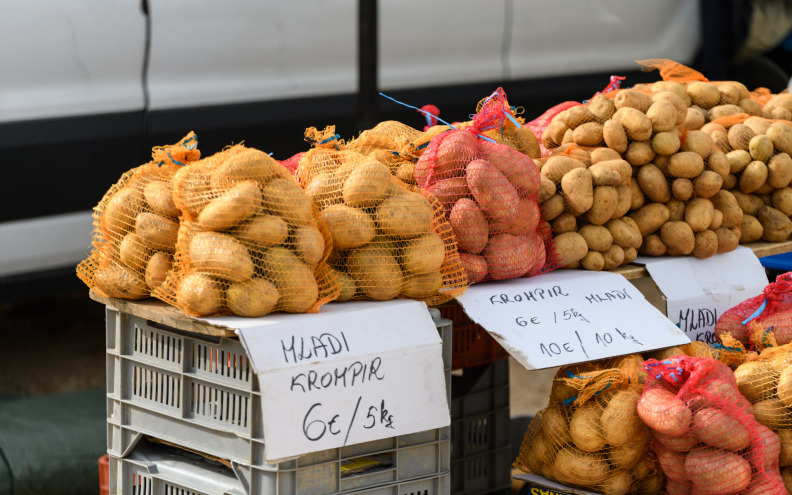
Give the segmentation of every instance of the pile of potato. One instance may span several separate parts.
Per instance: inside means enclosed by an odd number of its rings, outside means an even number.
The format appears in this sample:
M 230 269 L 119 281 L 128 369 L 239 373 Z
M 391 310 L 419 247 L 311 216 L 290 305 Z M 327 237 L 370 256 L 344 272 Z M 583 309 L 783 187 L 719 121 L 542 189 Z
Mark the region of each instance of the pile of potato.
M 274 311 L 301 313 L 314 311 L 338 294 L 338 284 L 331 276 L 325 262 L 328 244 L 327 233 L 317 221 L 311 202 L 287 170 L 263 151 L 236 145 L 212 156 L 181 168 L 173 177 L 173 199 L 183 215 L 172 274 L 152 295 L 167 302 L 192 315 L 232 314 L 251 317 L 262 316 Z
M 699 101 L 696 86 L 660 81 L 650 86 L 618 90 L 608 95 L 597 95 L 586 104 L 570 107 L 554 117 L 542 134 L 543 144 L 553 152 L 542 160 L 543 192 L 540 196 L 544 218 L 552 222 L 555 236 L 576 231 L 585 237 L 588 251 L 579 262 L 569 265 L 594 270 L 609 269 L 633 260 L 637 252 L 650 256 L 671 255 L 692 255 L 703 258 L 735 249 L 739 242 L 742 217 L 735 198 L 729 193 L 721 194 L 722 185 L 729 176 L 728 159 L 707 133 L 686 127 L 693 102 Z M 630 238 L 605 234 L 608 222 L 629 218 Z M 730 84 L 715 87 L 719 99 L 734 88 Z M 565 236 L 560 249 L 563 253 L 569 239 L 575 239 L 576 246 L 583 246 L 575 236 Z M 636 226 L 641 241 L 635 239 Z M 590 225 L 606 227 L 592 229 Z M 571 262 L 577 256 L 567 256 Z
M 467 283 L 450 229 L 437 202 L 408 187 L 391 174 L 391 169 L 372 154 L 361 154 L 351 149 L 337 150 L 318 147 L 308 151 L 301 159 L 296 173 L 306 195 L 319 211 L 319 219 L 326 224 L 332 239 L 332 251 L 328 260 L 341 283 L 340 301 L 355 299 L 386 300 L 398 297 L 417 299 L 437 303 L 447 301 L 462 292 Z
M 667 495 L 698 493 L 717 495 L 744 494 L 787 494 L 779 469 L 779 456 L 782 446 L 778 436 L 762 423 L 755 407 L 752 414 L 750 405 L 740 392 L 731 369 L 715 360 L 705 358 L 674 369 L 674 363 L 649 360 L 649 373 L 646 386 L 636 407 L 641 420 L 652 430 L 654 452 L 666 478 L 666 491 Z M 663 378 L 654 379 L 653 374 L 666 364 Z
M 662 494 L 664 477 L 658 473 L 650 456 L 650 433 L 637 414 L 637 404 L 641 394 L 640 355 L 632 355 L 602 363 L 589 363 L 561 367 L 553 380 L 548 406 L 533 418 L 527 432 L 515 465 L 524 471 L 538 474 L 558 482 L 611 495 L 624 495 L 629 493 Z
M 154 149 L 152 162 L 133 169 L 124 174 L 107 192 L 94 210 L 94 228 L 93 249 L 91 255 L 77 266 L 77 276 L 103 296 L 127 299 L 138 299 L 146 297 L 163 283 L 171 267 L 179 228 L 179 210 L 173 202 L 171 187 L 173 176 L 181 167 L 180 163 L 190 163 L 200 157 L 200 153 L 193 143 L 195 134 L 191 133 L 178 144 Z

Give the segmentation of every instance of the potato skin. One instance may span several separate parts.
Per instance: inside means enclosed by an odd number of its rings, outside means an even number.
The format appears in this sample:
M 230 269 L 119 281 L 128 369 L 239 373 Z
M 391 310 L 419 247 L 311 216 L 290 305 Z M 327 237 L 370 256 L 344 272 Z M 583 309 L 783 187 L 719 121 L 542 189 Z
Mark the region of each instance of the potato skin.
M 599 186 L 594 188 L 593 197 L 593 202 L 592 206 L 587 212 L 586 217 L 591 224 L 598 225 L 603 225 L 610 220 L 618 205 L 619 196 L 616 188 L 611 186 Z
M 488 271 L 488 267 L 486 259 L 482 256 L 461 252 L 459 254 L 461 263 L 465 270 L 467 275 L 468 283 L 471 284 L 477 283 L 486 278 Z
M 289 227 L 280 217 L 273 215 L 261 214 L 255 216 L 237 227 L 234 233 L 238 240 L 256 247 L 268 247 L 277 245 L 286 241 L 289 233 Z
M 406 242 L 401 251 L 401 264 L 404 271 L 411 274 L 421 274 L 433 272 L 439 272 L 445 258 L 446 253 L 444 243 L 441 237 L 434 232 L 431 232 L 419 237 Z
M 577 215 L 587 212 L 593 206 L 594 198 L 594 190 L 591 175 L 586 168 L 578 168 L 572 170 L 563 176 L 561 180 L 561 186 L 566 204 L 573 213 Z
M 675 177 L 694 179 L 704 170 L 704 162 L 702 157 L 697 153 L 690 151 L 683 151 L 675 154 L 670 157 L 668 165 L 668 173 Z
M 561 266 L 566 266 L 582 259 L 588 253 L 588 246 L 584 237 L 576 232 L 568 232 L 555 236 L 553 239 L 554 248 L 559 258 L 559 262 Z
M 680 254 L 686 255 L 692 253 L 695 246 L 695 234 L 688 223 L 681 221 L 671 221 L 664 223 L 660 230 L 660 235 L 661 239 L 668 248 Z
M 127 186 L 115 192 L 105 205 L 101 219 L 102 230 L 111 237 L 121 237 L 128 231 L 134 228 L 136 217 L 141 210 L 144 201 L 143 194 L 139 188 Z
M 454 205 L 449 214 L 449 222 L 453 230 L 459 249 L 474 254 L 480 254 L 485 247 L 489 238 L 489 226 L 486 217 L 476 202 L 467 198 L 461 198 Z
M 315 227 L 301 227 L 296 229 L 293 234 L 293 248 L 300 260 L 310 267 L 316 267 L 324 255 L 325 249 L 325 239 L 321 232 Z
M 461 198 L 470 196 L 470 191 L 467 185 L 465 178 L 460 177 L 456 177 L 435 182 L 426 190 L 431 194 L 437 198 L 440 203 L 447 207 L 451 207 Z
M 657 203 L 649 203 L 629 215 L 638 225 L 641 235 L 645 237 L 657 231 L 670 217 L 670 211 L 667 206 Z
M 668 182 L 662 171 L 655 165 L 650 163 L 642 166 L 639 169 L 636 178 L 641 189 L 648 198 L 657 203 L 665 203 L 671 199 L 671 190 Z

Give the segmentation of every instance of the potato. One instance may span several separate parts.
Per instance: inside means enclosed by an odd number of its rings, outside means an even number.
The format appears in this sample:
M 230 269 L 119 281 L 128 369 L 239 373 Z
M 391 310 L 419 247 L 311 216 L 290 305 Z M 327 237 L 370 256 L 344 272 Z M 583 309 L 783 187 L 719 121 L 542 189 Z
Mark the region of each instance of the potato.
M 561 475 L 565 480 L 569 480 L 576 484 L 584 485 L 588 486 L 593 485 L 597 485 L 603 482 L 608 478 L 609 472 L 609 466 L 606 460 L 597 455 L 582 452 L 568 446 L 564 446 L 558 453 L 555 460 L 554 467 L 555 471 Z
M 686 87 L 686 91 L 693 104 L 701 107 L 705 109 L 711 108 L 719 104 L 721 97 L 720 92 L 716 86 L 710 82 L 696 81 L 690 81 Z
M 336 300 L 338 302 L 343 302 L 351 300 L 357 295 L 357 285 L 354 279 L 346 273 L 340 270 L 332 269 L 340 285 L 340 293 Z
M 580 234 L 576 232 L 568 232 L 555 236 L 553 239 L 554 248 L 558 256 L 560 266 L 566 266 L 582 259 L 588 253 L 588 246 L 584 237 Z
M 570 435 L 575 446 L 584 452 L 595 452 L 602 449 L 606 446 L 606 441 L 601 430 L 599 405 L 595 402 L 589 402 L 577 408 L 571 415 L 569 426 Z
M 594 198 L 593 184 L 591 176 L 587 169 L 581 168 L 576 168 L 565 174 L 561 180 L 561 186 L 566 204 L 573 213 L 577 215 L 587 212 L 593 206 Z
M 654 439 L 659 443 L 667 450 L 677 452 L 686 452 L 693 449 L 696 445 L 698 441 L 693 435 L 671 436 L 653 432 L 652 434 Z M 673 356 L 675 354 L 671 354 L 669 357 Z
M 258 185 L 255 181 L 248 180 L 236 182 L 222 194 L 208 203 L 197 216 L 197 226 L 204 230 L 221 231 L 226 230 L 253 216 L 262 206 L 262 192 Z
M 566 210 L 566 204 L 564 198 L 561 194 L 556 194 L 541 204 L 540 207 L 543 219 L 547 221 L 552 221 Z
M 755 135 L 754 131 L 749 127 L 743 124 L 735 124 L 728 130 L 727 137 L 733 150 L 749 150 L 749 144 Z
M 774 150 L 774 146 L 772 140 L 766 135 L 754 135 L 750 140 L 747 148 L 753 159 L 762 162 L 766 162 L 773 156 Z M 743 125 L 743 127 L 748 127 Z
M 715 147 L 712 138 L 704 132 L 696 130 L 688 130 L 685 134 L 684 138 L 680 147 L 681 151 L 685 151 L 694 152 L 706 160 L 713 151 Z
M 713 204 L 710 200 L 703 198 L 696 198 L 688 202 L 685 209 L 685 220 L 695 232 L 700 232 L 709 228 L 711 224 L 715 209 Z
M 720 210 L 723 214 L 723 227 L 728 228 L 740 226 L 743 214 L 736 199 L 729 191 L 721 190 L 710 198 L 716 209 Z
M 677 253 L 686 255 L 692 253 L 695 243 L 695 235 L 690 226 L 686 222 L 678 221 L 670 221 L 663 224 L 660 230 L 660 236 L 662 241 L 669 249 Z
M 546 439 L 551 443 L 557 445 L 564 445 L 572 441 L 569 431 L 567 420 L 563 411 L 558 407 L 551 406 L 542 411 L 541 416 L 541 425 Z
M 297 256 L 291 250 L 280 247 L 273 247 L 263 251 L 261 258 L 261 266 L 265 276 L 277 289 L 279 293 L 278 309 L 285 312 L 296 313 L 304 313 L 310 311 L 317 301 L 319 293 L 318 285 L 315 278 L 313 269 L 300 262 Z
M 705 123 L 707 119 L 707 114 L 701 108 L 697 107 L 688 108 L 685 118 L 684 124 L 684 128 L 690 130 L 696 130 L 701 128 Z
M 466 174 L 468 186 L 479 205 L 490 218 L 505 222 L 510 221 L 516 213 L 520 198 L 515 188 L 503 174 L 485 160 L 473 160 L 467 165 Z
M 688 481 L 685 474 L 685 453 L 656 448 L 657 460 L 663 473 L 670 480 L 680 482 Z
M 587 122 L 576 127 L 573 131 L 572 138 L 575 143 L 581 146 L 593 147 L 600 145 L 603 141 L 603 126 L 598 122 Z
M 652 131 L 652 123 L 646 114 L 634 108 L 625 106 L 617 110 L 613 116 L 613 120 L 621 123 L 628 138 L 633 141 L 646 141 L 651 137 Z
M 627 495 L 632 487 L 634 482 L 632 475 L 628 472 L 624 471 L 612 471 L 606 480 L 600 484 L 598 488 L 601 490 L 604 495 Z
M 710 136 L 714 144 L 716 150 L 726 153 L 733 151 L 731 146 L 728 141 L 727 133 L 717 130 L 711 132 Z
M 101 214 L 101 225 L 105 233 L 110 234 L 110 237 L 120 237 L 132 229 L 135 224 L 136 218 L 142 207 L 144 201 L 142 192 L 137 187 L 126 186 L 115 192 L 106 203 L 104 209 Z
M 316 266 L 322 258 L 325 250 L 325 241 L 323 236 L 317 228 L 313 227 L 300 227 L 295 230 L 293 234 L 294 251 L 302 261 L 312 268 Z
M 274 309 L 278 302 L 280 297 L 278 290 L 270 281 L 262 278 L 254 278 L 249 280 L 232 284 L 228 288 L 226 294 L 226 305 L 230 311 L 239 316 L 248 317 L 259 317 L 267 315 Z
M 776 393 L 780 401 L 787 407 L 792 407 L 792 366 L 786 366 L 781 372 L 777 379 Z
M 154 213 L 146 212 L 140 212 L 135 220 L 135 232 L 146 246 L 153 250 L 169 252 L 173 252 L 175 248 L 179 227 L 179 221 Z
M 596 121 L 596 117 L 586 105 L 578 105 L 568 108 L 563 114 L 563 119 L 569 129 L 573 130 L 584 123 Z
M 618 172 L 621 178 L 620 185 L 629 185 L 633 172 L 632 166 L 625 160 L 621 159 L 612 159 L 598 162 L 597 167 L 605 167 L 614 171 Z
M 264 206 L 269 213 L 277 215 L 291 225 L 300 226 L 311 225 L 314 221 L 313 208 L 311 200 L 306 195 L 298 184 L 288 179 L 280 178 L 276 178 L 268 183 L 262 190 L 262 198 Z
M 608 459 L 612 466 L 617 469 L 628 469 L 632 468 L 642 460 L 647 457 L 647 444 L 639 441 L 632 441 L 627 443 L 610 445 L 608 449 L 609 453 Z M 646 428 L 643 424 L 642 428 Z
M 792 220 L 777 209 L 767 206 L 763 206 L 757 213 L 757 218 L 763 228 L 763 240 L 771 242 L 781 242 L 786 240 L 792 233 Z
M 475 255 L 463 252 L 459 252 L 460 261 L 466 272 L 468 281 L 468 284 L 472 284 L 480 282 L 487 276 L 488 270 L 488 266 L 486 260 L 483 256 Z
M 605 225 L 612 237 L 614 243 L 624 248 L 629 247 L 636 248 L 636 249 L 640 247 L 642 240 L 641 236 L 638 230 L 633 229 L 631 225 L 621 219 L 610 219 Z
M 376 234 L 376 228 L 375 223 L 371 216 L 361 209 L 353 208 L 343 204 L 336 204 L 328 207 L 320 213 L 321 220 L 325 222 L 330 232 L 334 250 L 341 251 L 358 247 L 371 242 Z
M 136 271 L 132 270 L 125 266 L 117 264 L 111 264 L 105 267 L 99 268 L 94 275 L 94 282 L 99 289 L 104 292 L 107 296 L 122 299 L 141 299 L 149 296 L 149 289 L 143 278 Z
M 792 157 L 786 153 L 777 153 L 767 162 L 768 174 L 767 183 L 774 188 L 780 188 L 788 186 L 792 180 Z
M 443 275 L 438 271 L 419 274 L 414 274 L 405 278 L 402 290 L 400 297 L 414 299 L 425 299 L 433 296 L 439 292 L 442 287 L 443 281 Z
M 709 170 L 705 170 L 697 177 L 693 180 L 693 191 L 698 198 L 710 198 L 722 188 L 723 181 L 720 175 L 713 171 Z
M 692 418 L 692 411 L 678 398 L 672 392 L 662 389 L 657 388 L 644 390 L 637 406 L 637 412 L 642 421 L 651 429 L 664 435 L 677 436 L 685 434 L 689 429 Z
M 288 225 L 278 216 L 264 214 L 260 214 L 241 224 L 234 232 L 235 236 L 242 242 L 251 244 L 255 247 L 268 247 L 277 245 L 286 241 L 289 233 Z
M 489 228 L 486 217 L 476 202 L 467 198 L 461 198 L 454 206 L 449 215 L 449 222 L 453 230 L 459 249 L 473 254 L 477 254 L 481 253 L 486 245 L 489 237 Z
M 541 138 L 542 144 L 547 148 L 555 148 L 560 145 L 565 134 L 569 128 L 565 120 L 569 109 L 560 113 L 553 118 L 543 132 Z
M 507 233 L 515 235 L 524 235 L 533 232 L 537 227 L 541 214 L 538 203 L 534 199 L 526 197 L 527 198 L 521 198 L 517 208 L 517 212 L 509 222 L 504 222 L 490 221 L 489 232 L 494 233 Z
M 694 179 L 704 170 L 704 163 L 702 157 L 697 153 L 690 151 L 683 151 L 675 154 L 670 157 L 668 165 L 668 173 L 673 176 Z
M 609 148 L 621 153 L 626 152 L 629 142 L 627 133 L 623 124 L 615 119 L 609 119 L 603 125 L 603 140 Z
M 618 198 L 617 204 L 613 214 L 612 213 L 611 219 L 620 218 L 624 217 L 630 210 L 633 204 L 633 191 L 631 187 L 626 185 L 620 185 L 616 187 Z M 640 197 L 643 197 L 642 192 Z
M 429 231 L 432 227 L 434 216 L 434 211 L 429 201 L 418 193 L 408 192 L 403 192 L 390 197 L 378 205 L 374 213 L 377 227 L 382 234 L 402 239 L 407 239 L 419 236 Z M 368 239 L 364 243 L 372 240 Z
M 758 466 L 758 448 L 761 445 L 763 451 L 762 460 L 765 467 L 767 468 L 778 465 L 781 448 L 781 441 L 778 435 L 773 431 L 760 424 L 756 431 L 759 437 L 760 441 L 754 444 L 752 449 L 756 453 L 753 453 L 757 458 L 751 459 Z
M 656 154 L 663 155 L 671 155 L 680 150 L 681 144 L 680 138 L 677 133 L 665 131 L 667 132 L 660 132 L 654 135 L 651 140 L 651 145 L 652 149 Z
M 719 450 L 709 447 L 692 450 L 685 458 L 684 466 L 687 477 L 693 484 L 695 488 L 713 495 L 726 495 L 741 492 L 747 488 L 751 480 L 751 466 L 744 458 L 736 454 Z
M 671 196 L 671 190 L 665 176 L 662 171 L 653 164 L 646 164 L 639 168 L 636 178 L 644 194 L 652 201 L 658 203 L 664 203 L 670 200 Z
M 778 461 L 778 465 L 782 468 L 788 467 L 792 465 L 792 429 L 781 429 L 774 432 L 778 435 L 780 445 Z
M 617 110 L 624 107 L 630 107 L 645 113 L 647 113 L 653 102 L 651 97 L 647 94 L 633 89 L 621 89 L 616 94 L 614 101 L 614 105 Z
M 681 178 L 677 178 L 673 180 L 671 187 L 671 194 L 675 200 L 683 201 L 683 202 L 688 200 L 692 197 L 693 193 L 693 182 L 689 179 Z
M 618 193 L 615 187 L 609 186 L 599 186 L 594 188 L 593 199 L 593 205 L 588 211 L 586 215 L 587 220 L 592 224 L 597 225 L 602 225 L 611 219 L 618 205 Z
M 726 154 L 719 150 L 714 150 L 707 159 L 707 169 L 717 173 L 724 180 L 730 173 L 730 164 Z
M 729 252 L 737 248 L 739 244 L 740 235 L 731 229 L 739 230 L 738 227 L 730 229 L 730 228 L 719 227 L 715 230 L 718 240 L 718 253 Z
M 586 241 L 589 250 L 604 252 L 610 248 L 613 242 L 613 237 L 609 230 L 605 227 L 600 225 L 587 224 L 580 227 L 579 232 Z
M 305 193 L 316 207 L 320 209 L 333 204 L 338 204 L 343 201 L 341 185 L 343 184 L 336 178 L 334 173 L 329 171 L 316 174 L 311 181 L 305 188 Z
M 792 188 L 788 187 L 784 187 L 776 190 L 771 194 L 771 205 L 776 209 L 788 216 L 792 215 Z
M 755 242 L 760 240 L 763 235 L 763 227 L 756 217 L 747 214 L 742 217 L 740 244 Z
M 624 159 L 633 166 L 638 166 L 646 164 L 652 161 L 656 154 L 649 141 L 634 141 L 629 144 L 627 149 L 624 153 Z
M 647 116 L 652 123 L 654 133 L 669 131 L 677 126 L 677 108 L 670 100 L 662 99 L 656 99 L 646 111 Z
M 776 150 L 783 153 L 792 154 L 792 127 L 784 123 L 779 122 L 775 122 L 768 127 L 765 134 L 771 139 Z
M 262 151 L 254 149 L 246 149 L 236 154 L 230 155 L 212 170 L 210 174 L 209 183 L 215 191 L 220 192 L 230 188 L 239 182 L 249 180 L 263 184 L 282 173 L 280 169 L 285 170 L 283 166 L 279 164 L 270 156 Z
M 492 236 L 484 250 L 484 256 L 488 265 L 490 278 L 498 280 L 520 277 L 532 269 L 536 258 L 536 250 L 544 248 L 538 235 L 520 236 L 514 236 L 510 234 L 501 233 Z
M 704 230 L 695 234 L 695 244 L 692 253 L 695 257 L 702 259 L 712 256 L 718 253 L 718 238 L 716 232 L 712 230 Z
M 360 290 L 367 298 L 375 300 L 386 300 L 393 299 L 401 293 L 404 281 L 402 270 L 397 261 L 387 249 L 374 246 L 369 246 L 354 249 L 347 259 L 347 270 L 355 280 Z
M 172 189 L 174 202 L 179 209 L 193 216 L 197 215 L 209 201 L 218 195 L 212 188 L 209 182 L 208 172 L 199 163 L 179 168 L 172 178 Z
M 166 278 L 168 273 L 171 269 L 173 260 L 172 256 L 163 252 L 155 252 L 148 261 L 145 272 L 145 281 L 151 291 L 152 291 L 162 285 Z
M 670 212 L 667 206 L 657 203 L 649 203 L 629 215 L 636 223 L 642 236 L 645 237 L 657 231 L 670 217 Z
M 755 192 L 760 187 L 764 184 L 768 176 L 768 169 L 764 162 L 758 161 L 752 161 L 743 170 L 739 180 L 739 187 L 742 192 L 749 193 Z
M 600 271 L 605 269 L 605 258 L 602 252 L 595 251 L 589 251 L 580 261 L 581 266 L 586 270 L 595 271 Z
M 595 164 L 588 168 L 588 170 L 592 177 L 593 184 L 596 186 L 618 186 L 622 181 L 622 176 L 615 170 L 603 164 Z
M 611 270 L 625 264 L 625 253 L 623 249 L 616 244 L 612 244 L 610 248 L 606 251 L 602 253 L 604 258 L 604 270 Z
M 456 130 L 444 134 L 437 148 L 436 156 L 431 174 L 434 180 L 441 180 L 452 177 L 461 175 L 467 165 L 473 158 L 478 149 L 477 136 L 473 133 L 466 130 Z M 419 185 L 423 185 L 419 180 Z
M 218 313 L 222 308 L 224 304 L 224 296 L 223 285 L 209 275 L 198 272 L 194 272 L 185 276 L 179 283 L 176 295 L 177 302 L 189 313 L 201 316 L 206 316 Z
M 703 125 L 699 130 L 709 135 L 710 135 L 715 131 L 723 132 L 724 134 L 728 134 L 728 130 L 722 124 L 715 122 L 710 121 Z
M 459 199 L 470 196 L 470 191 L 467 185 L 466 179 L 461 177 L 456 177 L 437 181 L 426 190 L 436 197 L 441 204 L 448 207 L 452 207 Z
M 752 361 L 741 364 L 734 372 L 734 376 L 739 392 L 752 403 L 754 403 L 771 397 L 778 382 L 778 377 L 773 373 L 773 369 L 767 362 Z
M 390 171 L 387 166 L 369 157 L 368 160 L 357 165 L 351 172 L 343 184 L 342 195 L 344 203 L 348 206 L 365 208 L 376 206 L 387 197 L 391 183 Z
M 536 200 L 540 203 L 544 202 L 555 194 L 557 189 L 555 183 L 542 174 L 541 177 L 541 187 Z
M 620 153 L 610 148 L 606 147 L 599 147 L 594 149 L 590 151 L 591 164 L 592 166 L 600 162 L 615 160 L 621 160 L 622 158 Z
M 667 246 L 665 245 L 657 234 L 652 234 L 644 238 L 641 246 L 639 249 L 639 253 L 650 256 L 661 256 L 666 254 Z
M 691 432 L 698 441 L 716 448 L 734 451 L 742 450 L 751 444 L 751 435 L 749 431 L 740 421 L 718 407 L 704 407 L 693 413 Z
M 577 232 L 577 218 L 573 214 L 569 213 L 563 213 L 553 220 L 552 226 L 553 232 L 556 235 L 568 232 Z
M 600 421 L 604 437 L 611 446 L 628 444 L 648 433 L 647 429 L 637 414 L 636 409 L 640 394 L 633 390 L 628 389 L 614 392 L 601 414 Z
M 769 398 L 752 404 L 752 409 L 755 419 L 761 424 L 773 430 L 777 430 L 789 426 L 787 418 L 789 414 L 785 407 L 784 403 L 778 398 Z
M 252 278 L 254 271 L 254 265 L 249 252 L 243 244 L 230 235 L 212 232 L 199 232 L 194 235 L 189 244 L 189 256 L 193 267 L 202 272 L 232 282 L 239 282 Z
M 541 185 L 540 175 L 537 167 L 533 160 L 507 146 L 491 143 L 483 140 L 479 145 L 479 149 L 489 163 L 505 176 L 514 187 L 520 197 L 529 197 L 534 198 L 539 192 Z
M 564 155 L 556 155 L 548 158 L 540 170 L 541 174 L 556 184 L 560 182 L 563 176 L 568 172 L 576 168 L 584 168 L 587 166 L 582 162 Z
M 603 123 L 612 117 L 616 110 L 616 107 L 613 100 L 604 95 L 595 95 L 589 102 L 587 106 L 588 109 L 595 118 L 597 122 Z
M 143 190 L 143 195 L 151 210 L 166 217 L 178 217 L 181 212 L 174 202 L 173 197 L 172 187 L 170 183 L 162 180 L 151 180 L 145 186 Z
M 152 254 L 151 250 L 141 238 L 136 233 L 128 233 L 121 241 L 118 246 L 118 255 L 120 262 L 131 269 L 139 272 L 144 270 Z
M 730 167 L 730 173 L 734 174 L 738 174 L 744 170 L 752 160 L 750 154 L 745 150 L 734 150 L 727 153 L 727 157 L 729 161 Z
M 410 274 L 421 274 L 430 272 L 439 271 L 444 261 L 446 253 L 444 242 L 436 232 L 431 232 L 406 242 L 401 251 L 401 264 L 404 271 Z

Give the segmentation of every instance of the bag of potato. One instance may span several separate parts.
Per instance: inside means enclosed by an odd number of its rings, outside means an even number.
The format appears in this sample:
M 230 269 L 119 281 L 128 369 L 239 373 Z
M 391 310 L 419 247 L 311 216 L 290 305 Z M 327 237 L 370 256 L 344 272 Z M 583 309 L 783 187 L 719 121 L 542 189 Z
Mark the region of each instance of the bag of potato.
M 200 158 L 200 153 L 197 147 L 197 136 L 191 132 L 177 144 L 153 148 L 152 161 L 128 171 L 108 190 L 93 211 L 93 226 L 92 251 L 89 257 L 77 265 L 77 275 L 87 286 L 101 296 L 128 299 L 141 299 L 149 296 L 151 292 L 163 282 L 170 268 L 177 238 L 180 211 L 174 204 L 171 185 L 173 177 L 178 170 Z
M 151 294 L 190 315 L 203 316 L 230 314 L 247 317 L 259 317 L 273 312 L 316 313 L 323 304 L 336 298 L 341 288 L 325 261 L 330 251 L 329 233 L 323 223 L 318 219 L 310 201 L 288 170 L 264 152 L 241 145 L 236 145 L 180 169 L 173 178 L 174 201 L 183 214 L 172 270 L 165 282 Z
M 342 286 L 339 302 L 355 299 L 384 300 L 403 298 L 422 300 L 430 304 L 440 304 L 460 295 L 468 286 L 450 226 L 444 216 L 442 207 L 432 195 L 425 195 L 394 177 L 388 167 L 371 155 L 364 155 L 350 149 L 340 150 L 313 148 L 304 155 L 297 169 L 297 177 L 307 196 L 320 212 L 319 217 L 328 227 L 333 243 L 329 261 Z
M 779 469 L 780 442 L 777 435 L 759 422 L 746 398 L 739 391 L 734 373 L 725 365 L 714 359 L 683 356 L 677 356 L 663 361 L 649 359 L 644 364 L 648 376 L 636 408 L 641 420 L 650 428 L 653 438 L 652 448 L 667 479 L 666 492 L 671 495 L 679 493 L 705 493 L 713 495 L 746 494 L 787 494 Z
M 725 334 L 729 334 L 746 346 L 751 345 L 751 333 L 748 328 L 748 324 L 752 322 L 756 325 L 754 333 L 761 332 L 771 329 L 778 344 L 783 345 L 792 342 L 792 272 L 788 272 L 778 276 L 775 281 L 768 284 L 759 295 L 747 299 L 726 311 L 718 318 L 714 330 L 716 338 L 720 341 Z
M 694 341 L 688 344 L 680 345 L 654 351 L 644 354 L 649 359 L 655 359 L 659 361 L 663 361 L 678 355 L 684 355 L 694 357 L 705 357 L 715 359 L 728 366 L 732 369 L 736 369 L 740 365 L 746 361 L 753 359 L 755 353 L 747 350 L 743 344 L 730 335 L 725 334 L 720 343 L 710 345 L 704 342 Z
M 538 228 L 540 217 L 537 199 L 540 183 L 538 169 L 530 157 L 483 135 L 487 131 L 515 126 L 502 90 L 498 90 L 486 100 L 481 109 L 464 128 L 451 129 L 434 137 L 415 165 L 415 175 L 418 186 L 437 198 L 445 209 L 460 251 L 460 256 L 471 284 L 490 279 L 507 279 L 533 275 L 545 272 L 554 260 L 554 252 Z
M 547 407 L 534 416 L 527 430 L 514 465 L 523 471 L 540 475 L 563 484 L 612 495 L 624 495 L 630 493 L 658 494 L 662 492 L 663 479 L 649 455 L 651 436 L 649 430 L 638 417 L 636 407 L 641 394 L 645 374 L 641 368 L 642 356 L 635 354 L 604 360 L 560 367 L 554 378 Z

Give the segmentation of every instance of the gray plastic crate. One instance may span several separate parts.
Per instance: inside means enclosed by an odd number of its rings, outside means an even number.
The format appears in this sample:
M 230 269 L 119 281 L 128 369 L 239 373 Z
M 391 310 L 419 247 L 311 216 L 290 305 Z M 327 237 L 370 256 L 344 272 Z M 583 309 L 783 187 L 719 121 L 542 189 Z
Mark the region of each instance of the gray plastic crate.
M 435 475 L 450 471 L 450 428 L 441 428 L 308 454 L 292 460 L 274 464 L 264 462 L 264 443 L 258 382 L 242 344 L 236 339 L 211 337 L 179 330 L 107 307 L 107 450 L 110 455 L 120 459 L 130 454 L 141 439 L 148 436 L 229 461 L 247 494 L 336 494 Z M 440 318 L 438 310 L 430 309 L 442 339 L 447 395 L 450 403 L 451 321 Z M 354 475 L 342 475 L 341 465 L 355 458 L 376 456 L 386 461 L 387 468 Z
M 109 455 L 110 472 L 115 473 L 116 479 L 111 476 L 110 495 L 246 495 L 246 490 L 232 469 L 216 461 L 172 447 L 148 443 L 144 441 L 128 457 L 120 458 Z M 448 472 L 423 478 L 356 491 L 351 493 L 362 495 L 447 495 L 450 482 Z
M 511 466 L 514 460 L 511 456 L 509 382 L 509 360 L 500 360 L 479 367 L 465 368 L 462 376 L 452 376 L 451 425 L 451 478 L 452 484 L 451 491 L 452 495 L 474 495 L 508 491 L 511 486 Z

